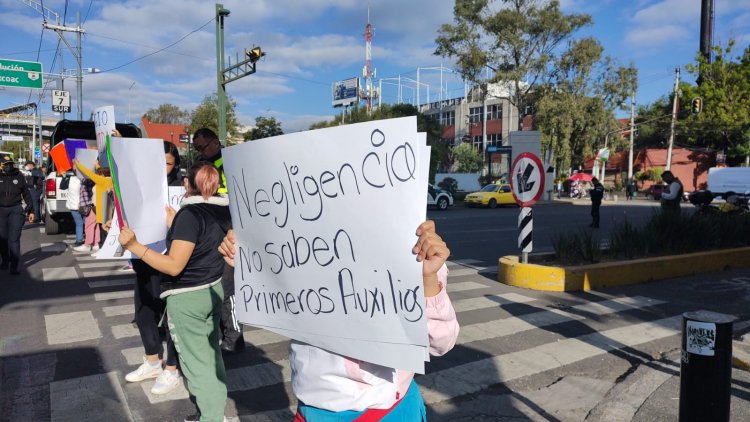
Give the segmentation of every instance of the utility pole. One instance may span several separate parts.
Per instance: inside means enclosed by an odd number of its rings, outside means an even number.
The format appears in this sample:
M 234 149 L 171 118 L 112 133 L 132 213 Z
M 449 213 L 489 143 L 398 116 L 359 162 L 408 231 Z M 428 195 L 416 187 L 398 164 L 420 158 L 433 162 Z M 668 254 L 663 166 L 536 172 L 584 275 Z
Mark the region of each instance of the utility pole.
M 634 90 L 631 94 L 630 115 L 630 131 L 628 165 L 628 183 L 633 183 L 633 176 L 634 142 L 634 133 L 635 129 L 634 120 L 635 94 Z
M 60 19 L 59 15 L 43 5 L 43 3 L 33 0 L 20 0 L 25 4 L 33 8 L 43 15 L 44 19 L 43 23 L 43 27 L 47 29 L 51 29 L 55 31 L 60 39 L 67 47 L 71 52 L 76 60 L 77 66 L 77 114 L 78 120 L 82 120 L 82 64 L 81 41 L 81 36 L 85 31 L 80 25 L 80 13 L 76 13 L 76 27 L 71 27 L 65 26 L 60 24 Z M 64 36 L 63 32 L 76 32 L 76 47 L 75 50 Z M 48 22 L 48 17 L 55 20 L 54 24 Z
M 678 66 L 675 70 L 675 82 L 674 86 L 673 99 L 672 118 L 670 128 L 670 136 L 669 141 L 666 161 L 665 170 L 671 170 L 672 151 L 673 149 L 675 126 L 677 117 L 677 113 L 679 97 L 679 91 L 680 69 Z

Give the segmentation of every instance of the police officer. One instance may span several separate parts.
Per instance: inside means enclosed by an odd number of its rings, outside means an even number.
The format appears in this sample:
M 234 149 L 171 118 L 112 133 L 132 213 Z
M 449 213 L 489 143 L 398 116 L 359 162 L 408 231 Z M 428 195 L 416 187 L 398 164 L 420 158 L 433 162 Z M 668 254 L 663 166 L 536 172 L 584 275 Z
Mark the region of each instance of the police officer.
M 224 294 L 221 319 L 221 332 L 222 336 L 221 345 L 222 351 L 230 353 L 242 350 L 245 346 L 242 330 L 236 318 L 234 289 L 234 268 L 226 266 L 222 279 Z M 200 160 L 210 162 L 219 170 L 220 178 L 219 195 L 226 196 L 228 191 L 223 166 L 223 161 L 220 141 L 215 132 L 208 128 L 200 128 L 193 134 L 193 146 L 200 155 Z
M 592 178 L 593 188 L 589 190 L 589 193 L 592 205 L 591 206 L 591 210 L 592 222 L 589 227 L 595 228 L 599 228 L 600 220 L 600 208 L 604 194 L 604 188 L 597 178 Z
M 24 211 L 29 222 L 33 222 L 35 217 L 32 207 L 31 194 L 25 182 L 25 178 L 18 169 L 14 167 L 14 163 L 10 155 L 2 154 L 0 160 L 0 270 L 6 270 L 10 267 L 10 274 L 14 275 L 19 274 L 18 267 L 20 259 L 20 238 L 25 218 Z M 25 211 L 21 205 L 22 198 L 26 206 Z

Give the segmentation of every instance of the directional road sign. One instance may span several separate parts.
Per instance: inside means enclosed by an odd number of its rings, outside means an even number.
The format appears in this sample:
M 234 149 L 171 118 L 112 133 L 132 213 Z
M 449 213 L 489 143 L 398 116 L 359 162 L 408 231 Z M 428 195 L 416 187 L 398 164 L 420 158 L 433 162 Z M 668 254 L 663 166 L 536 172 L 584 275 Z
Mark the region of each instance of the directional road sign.
M 14 60 L 0 59 L 0 86 L 41 89 L 43 87 L 42 74 L 42 65 L 38 62 L 31 62 Z
M 510 176 L 511 187 L 514 198 L 518 205 L 522 207 L 529 207 L 535 204 L 542 194 L 544 186 L 544 174 L 542 162 L 535 154 L 528 152 L 524 152 L 517 156 L 512 166 Z
M 69 91 L 57 90 L 53 90 L 53 94 L 52 109 L 53 112 L 59 112 L 66 113 L 70 112 L 70 98 Z

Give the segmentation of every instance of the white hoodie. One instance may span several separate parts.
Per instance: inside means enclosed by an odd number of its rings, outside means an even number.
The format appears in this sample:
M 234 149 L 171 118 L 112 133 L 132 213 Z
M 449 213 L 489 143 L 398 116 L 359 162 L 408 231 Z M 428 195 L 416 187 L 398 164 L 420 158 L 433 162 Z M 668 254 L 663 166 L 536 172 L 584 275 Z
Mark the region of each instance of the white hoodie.
M 67 192 L 66 206 L 68 210 L 78 212 L 80 201 L 80 196 L 81 182 L 79 178 L 75 176 L 70 176 Z

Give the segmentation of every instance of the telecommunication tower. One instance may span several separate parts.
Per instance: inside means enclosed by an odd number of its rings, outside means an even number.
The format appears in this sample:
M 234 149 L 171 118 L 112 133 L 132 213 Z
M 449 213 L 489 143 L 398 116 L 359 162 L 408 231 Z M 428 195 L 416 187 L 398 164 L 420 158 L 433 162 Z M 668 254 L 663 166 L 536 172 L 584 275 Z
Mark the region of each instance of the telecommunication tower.
M 365 66 L 363 70 L 363 76 L 365 79 L 365 92 L 363 96 L 367 103 L 367 109 L 368 113 L 371 112 L 374 95 L 373 83 L 374 73 L 372 66 L 372 39 L 373 35 L 372 26 L 370 22 L 370 10 L 368 4 L 368 12 L 367 23 L 365 29 L 366 52 L 365 61 Z

